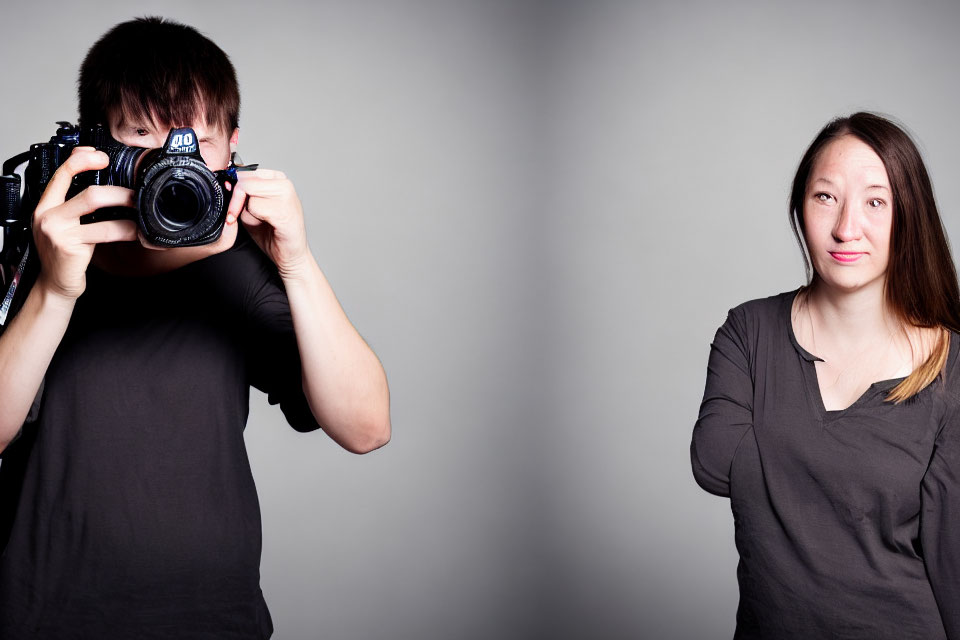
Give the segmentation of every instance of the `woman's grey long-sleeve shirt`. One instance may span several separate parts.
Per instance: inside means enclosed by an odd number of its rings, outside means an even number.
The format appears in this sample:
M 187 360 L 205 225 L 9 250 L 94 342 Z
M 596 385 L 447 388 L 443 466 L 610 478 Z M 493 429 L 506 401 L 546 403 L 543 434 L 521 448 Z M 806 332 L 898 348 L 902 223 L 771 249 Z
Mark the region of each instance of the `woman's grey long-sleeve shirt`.
M 738 570 L 740 593 L 736 638 L 960 640 L 960 363 L 960 334 L 952 333 L 945 375 L 900 406 L 883 400 L 902 378 L 875 383 L 846 410 L 825 411 L 813 364 L 819 359 L 798 345 L 789 316 L 796 291 L 745 303 L 731 310 L 711 346 L 705 391 L 691 445 L 693 472 L 699 485 L 713 494 L 730 497 L 740 560 Z

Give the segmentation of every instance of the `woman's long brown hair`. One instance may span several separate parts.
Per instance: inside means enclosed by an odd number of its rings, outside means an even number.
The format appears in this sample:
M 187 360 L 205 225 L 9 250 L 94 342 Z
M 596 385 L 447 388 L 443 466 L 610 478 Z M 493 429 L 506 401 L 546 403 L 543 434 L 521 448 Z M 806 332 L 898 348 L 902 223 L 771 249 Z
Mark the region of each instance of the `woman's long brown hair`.
M 940 329 L 937 342 L 926 360 L 889 393 L 887 400 L 899 403 L 911 397 L 934 381 L 945 368 L 950 342 L 950 330 L 960 331 L 960 285 L 928 174 L 918 149 L 907 133 L 888 119 L 872 113 L 860 112 L 847 117 L 834 119 L 821 130 L 802 157 L 792 187 L 790 199 L 791 226 L 802 252 L 809 286 L 812 282 L 813 271 L 803 238 L 803 207 L 809 176 L 815 161 L 827 144 L 844 135 L 852 135 L 872 148 L 884 164 L 893 194 L 893 217 L 890 244 L 890 257 L 886 273 L 885 300 L 888 307 L 904 326 Z

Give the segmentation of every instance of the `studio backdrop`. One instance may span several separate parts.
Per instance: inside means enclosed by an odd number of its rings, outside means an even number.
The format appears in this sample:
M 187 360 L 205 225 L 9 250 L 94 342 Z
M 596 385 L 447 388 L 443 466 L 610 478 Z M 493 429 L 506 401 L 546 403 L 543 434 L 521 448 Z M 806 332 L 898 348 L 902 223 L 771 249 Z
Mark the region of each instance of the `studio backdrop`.
M 960 112 L 958 9 L 946 3 L 635 2 L 611 0 L 441 0 L 195 3 L 134 1 L 68 4 L 39 1 L 5 6 L 0 49 L 6 63 L 0 123 L 0 156 L 9 157 L 54 134 L 56 120 L 76 120 L 76 73 L 87 48 L 113 24 L 141 15 L 162 15 L 194 26 L 226 50 L 237 70 L 242 96 L 239 151 L 244 160 L 286 172 L 303 202 L 311 248 L 353 323 L 382 360 L 391 388 L 393 441 L 366 457 L 347 454 L 322 433 L 298 434 L 254 391 L 246 439 L 263 513 L 262 587 L 280 640 L 331 639 L 645 638 L 686 640 L 732 637 L 737 600 L 736 559 L 729 502 L 700 491 L 690 472 L 689 441 L 703 390 L 709 344 L 728 309 L 744 301 L 796 288 L 805 277 L 786 212 L 787 189 L 803 149 L 827 119 L 863 109 L 891 114 L 914 134 L 928 163 L 947 231 L 959 238 Z

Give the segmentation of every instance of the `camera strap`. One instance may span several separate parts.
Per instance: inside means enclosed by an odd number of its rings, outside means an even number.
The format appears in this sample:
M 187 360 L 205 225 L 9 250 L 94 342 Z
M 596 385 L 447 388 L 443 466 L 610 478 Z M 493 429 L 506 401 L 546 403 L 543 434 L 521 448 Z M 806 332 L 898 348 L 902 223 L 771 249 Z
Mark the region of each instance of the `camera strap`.
M 30 251 L 30 245 L 28 242 L 22 257 L 16 270 L 13 274 L 10 285 L 0 306 L 0 327 L 5 324 L 19 283 L 25 270 Z

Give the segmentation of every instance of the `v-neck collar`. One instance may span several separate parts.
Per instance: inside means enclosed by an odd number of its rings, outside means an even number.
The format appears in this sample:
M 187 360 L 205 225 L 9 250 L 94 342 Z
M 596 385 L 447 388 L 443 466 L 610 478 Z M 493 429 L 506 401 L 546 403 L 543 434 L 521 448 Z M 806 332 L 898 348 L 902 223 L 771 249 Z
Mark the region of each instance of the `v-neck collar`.
M 842 409 L 827 410 L 824 404 L 815 362 L 825 362 L 825 360 L 809 352 L 800 345 L 796 337 L 792 323 L 792 311 L 794 300 L 802 288 L 799 288 L 785 296 L 785 301 L 782 309 L 789 338 L 795 349 L 805 362 L 804 377 L 809 397 L 813 399 L 821 420 L 838 418 L 858 408 L 877 395 L 878 391 L 882 391 L 884 395 L 909 376 L 905 376 L 873 382 L 853 403 Z

